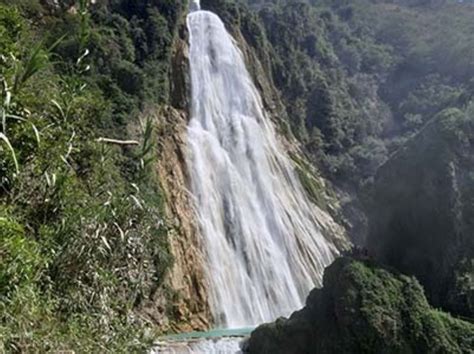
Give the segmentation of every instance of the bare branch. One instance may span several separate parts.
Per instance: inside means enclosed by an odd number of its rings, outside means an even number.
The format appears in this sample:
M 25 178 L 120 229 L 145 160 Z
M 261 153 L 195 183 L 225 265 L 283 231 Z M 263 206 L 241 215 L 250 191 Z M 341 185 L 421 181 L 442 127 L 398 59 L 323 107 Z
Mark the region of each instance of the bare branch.
M 135 140 L 123 140 L 111 139 L 102 137 L 97 139 L 97 142 L 112 144 L 121 145 L 139 145 L 139 142 Z

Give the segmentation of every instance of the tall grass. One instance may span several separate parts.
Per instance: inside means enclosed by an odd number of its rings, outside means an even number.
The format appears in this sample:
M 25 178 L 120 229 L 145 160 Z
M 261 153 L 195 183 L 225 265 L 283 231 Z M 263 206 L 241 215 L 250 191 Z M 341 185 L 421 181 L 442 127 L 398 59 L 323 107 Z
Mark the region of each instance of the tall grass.
M 14 41 L 15 50 L 0 66 L 2 75 L 0 152 L 8 153 L 8 159 L 0 159 L 0 174 L 4 174 L 0 191 L 0 259 L 0 281 L 8 278 L 8 287 L 0 286 L 0 352 L 50 352 L 73 349 L 78 352 L 129 352 L 144 351 L 150 340 L 148 324 L 135 309 L 140 303 L 150 298 L 162 282 L 172 260 L 169 254 L 166 224 L 160 213 L 160 194 L 152 166 L 155 145 L 152 120 L 144 121 L 138 138 L 142 143 L 137 147 L 123 149 L 98 143 L 96 138 L 105 133 L 100 122 L 108 118 L 110 102 L 107 96 L 89 75 L 90 61 L 87 1 L 81 1 L 81 33 L 67 38 L 77 50 L 73 57 L 64 59 L 53 53 L 63 44 L 63 36 L 51 45 L 42 40 L 30 50 L 25 46 L 37 37 L 27 33 L 30 37 Z
M 2 140 L 6 145 L 11 154 L 11 157 L 14 163 L 15 168 L 17 175 L 19 172 L 19 166 L 15 151 L 12 146 L 8 138 L 2 133 L 0 133 L 0 140 Z

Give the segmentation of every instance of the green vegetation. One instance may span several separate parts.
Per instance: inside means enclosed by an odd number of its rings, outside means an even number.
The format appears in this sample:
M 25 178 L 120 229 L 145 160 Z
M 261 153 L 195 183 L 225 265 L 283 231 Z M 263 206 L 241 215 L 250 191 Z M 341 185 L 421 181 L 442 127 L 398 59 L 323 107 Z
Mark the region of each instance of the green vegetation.
M 321 174 L 343 191 L 342 208 L 349 233 L 355 242 L 368 245 L 378 260 L 417 277 L 425 288 L 431 304 L 458 315 L 472 318 L 474 293 L 472 260 L 474 256 L 472 236 L 474 215 L 473 200 L 473 157 L 474 81 L 474 5 L 473 1 L 437 0 L 294 0 L 248 0 L 239 2 L 202 0 L 202 4 L 221 14 L 231 31 L 241 32 L 260 60 L 264 69 L 277 88 L 287 112 L 273 114 L 283 120 L 303 147 L 312 164 L 319 167 Z M 311 199 L 321 206 L 325 206 L 319 186 L 303 166 L 296 164 L 300 179 Z M 258 83 L 259 73 L 252 73 Z
M 470 353 L 474 344 L 474 324 L 454 318 L 430 307 L 419 284 L 416 280 L 379 267 L 367 260 L 359 261 L 349 258 L 340 258 L 325 270 L 324 287 L 313 291 L 308 298 L 305 308 L 295 313 L 288 319 L 280 319 L 274 323 L 261 326 L 253 332 L 247 346 L 246 352 L 259 354 L 272 353 L 298 354 L 311 353 Z
M 1 103 L 0 160 L 0 352 L 43 352 L 72 349 L 78 352 L 132 352 L 144 350 L 151 339 L 150 326 L 137 310 L 140 304 L 158 291 L 172 260 L 168 247 L 168 232 L 162 209 L 163 202 L 153 164 L 156 151 L 153 117 L 139 113 L 145 110 L 152 112 L 168 101 L 171 46 L 183 8 L 177 1 L 115 1 L 93 5 L 87 0 L 63 2 L 59 5 L 34 0 L 16 1 L 2 0 L 0 4 L 0 99 Z M 137 141 L 137 146 L 109 144 L 101 138 Z
M 0 352 L 43 352 L 73 349 L 77 352 L 138 352 L 146 349 L 155 328 L 140 314 L 140 306 L 151 298 L 168 296 L 162 283 L 172 262 L 168 242 L 168 228 L 163 216 L 163 200 L 155 170 L 156 143 L 155 112 L 170 102 L 184 108 L 184 76 L 179 99 L 170 82 L 173 44 L 182 29 L 186 0 L 63 0 L 0 0 Z M 443 0 L 256 0 L 252 1 L 202 0 L 203 7 L 215 10 L 232 30 L 238 28 L 262 66 L 249 68 L 265 96 L 273 89 L 257 76 L 266 74 L 282 102 L 281 125 L 301 142 L 307 155 L 323 174 L 346 191 L 359 193 L 369 181 L 375 180 L 375 217 L 380 223 L 373 231 L 377 252 L 380 259 L 420 278 L 431 302 L 460 315 L 471 316 L 474 310 L 472 223 L 474 216 L 474 178 L 473 165 L 474 3 Z M 267 349 L 277 345 L 302 353 L 315 346 L 323 352 L 409 352 L 429 352 L 428 346 L 439 352 L 462 352 L 474 347 L 472 325 L 430 308 L 416 281 L 362 262 L 340 260 L 325 275 L 326 289 L 312 293 L 305 311 L 257 331 Z M 312 200 L 325 207 L 325 187 L 305 161 L 297 161 L 300 178 Z M 263 100 L 278 112 L 281 104 Z M 313 344 L 315 337 L 328 340 Z M 423 205 L 414 211 L 412 205 Z
M 409 138 L 418 132 L 435 114 L 449 107 L 463 108 L 472 100 L 474 69 L 474 30 L 472 20 L 474 13 L 474 3 L 443 0 L 357 0 L 353 1 L 313 0 L 309 1 L 257 0 L 240 1 L 253 7 L 254 11 L 228 1 L 205 1 L 201 4 L 219 13 L 230 26 L 239 26 L 249 44 L 253 46 L 279 91 L 288 113 L 287 118 L 292 132 L 304 145 L 313 163 L 321 167 L 326 176 L 340 186 L 357 190 L 372 178 L 378 167 Z

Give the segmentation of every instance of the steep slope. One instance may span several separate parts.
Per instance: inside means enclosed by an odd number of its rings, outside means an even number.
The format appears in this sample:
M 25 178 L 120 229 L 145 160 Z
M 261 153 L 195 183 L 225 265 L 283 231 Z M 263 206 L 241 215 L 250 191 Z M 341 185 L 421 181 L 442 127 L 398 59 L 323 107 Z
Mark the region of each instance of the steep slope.
M 474 237 L 474 112 L 472 104 L 464 111 L 453 109 L 444 110 L 425 126 L 422 131 L 391 158 L 377 173 L 373 187 L 373 194 L 368 213 L 370 224 L 369 246 L 374 255 L 382 261 L 408 274 L 415 275 L 424 286 L 432 303 L 464 316 L 474 317 L 474 285 L 473 281 Z

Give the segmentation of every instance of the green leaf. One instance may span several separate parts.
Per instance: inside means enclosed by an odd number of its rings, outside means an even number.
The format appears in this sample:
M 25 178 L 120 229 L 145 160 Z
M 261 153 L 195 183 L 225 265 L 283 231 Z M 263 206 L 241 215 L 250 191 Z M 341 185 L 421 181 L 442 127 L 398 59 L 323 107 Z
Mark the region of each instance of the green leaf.
M 15 167 L 17 175 L 19 172 L 19 166 L 16 155 L 15 151 L 9 140 L 7 136 L 2 133 L 0 133 L 0 139 L 4 141 L 6 144 L 11 153 L 11 154 Z

